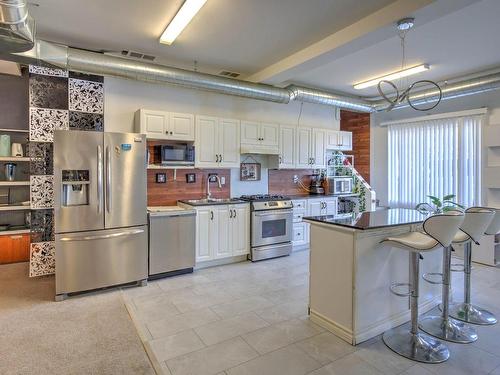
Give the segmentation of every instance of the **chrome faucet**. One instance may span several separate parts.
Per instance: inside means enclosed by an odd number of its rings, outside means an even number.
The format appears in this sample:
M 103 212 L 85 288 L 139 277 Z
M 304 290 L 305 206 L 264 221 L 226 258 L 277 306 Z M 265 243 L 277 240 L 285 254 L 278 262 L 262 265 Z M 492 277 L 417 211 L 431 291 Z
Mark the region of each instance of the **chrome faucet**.
M 213 176 L 215 175 L 210 176 L 210 174 L 207 178 L 207 199 L 211 199 L 210 184 L 210 178 L 212 177 L 216 179 L 218 184 L 219 189 L 223 188 L 222 187 L 220 179 L 218 175 Z

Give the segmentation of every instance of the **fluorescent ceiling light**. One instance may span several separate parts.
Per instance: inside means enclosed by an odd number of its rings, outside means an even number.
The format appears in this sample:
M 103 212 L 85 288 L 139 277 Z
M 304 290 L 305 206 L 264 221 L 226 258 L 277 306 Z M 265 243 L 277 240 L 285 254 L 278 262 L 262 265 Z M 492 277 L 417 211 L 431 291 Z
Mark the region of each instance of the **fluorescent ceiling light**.
M 427 64 L 422 64 L 409 68 L 405 69 L 386 75 L 367 81 L 355 84 L 353 87 L 356 89 L 362 89 L 374 86 L 376 86 L 380 81 L 385 80 L 392 81 L 404 77 L 416 74 L 430 69 L 430 66 Z
M 166 28 L 162 34 L 160 38 L 160 43 L 171 45 L 174 41 L 181 33 L 201 8 L 205 4 L 207 0 L 185 0 L 185 1 L 175 16 Z

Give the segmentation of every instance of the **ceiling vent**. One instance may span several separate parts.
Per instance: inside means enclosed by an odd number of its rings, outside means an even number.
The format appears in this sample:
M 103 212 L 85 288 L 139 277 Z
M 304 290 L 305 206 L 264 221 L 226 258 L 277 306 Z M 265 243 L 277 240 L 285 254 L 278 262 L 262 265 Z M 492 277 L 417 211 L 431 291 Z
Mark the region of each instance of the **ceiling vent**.
M 121 53 L 122 56 L 130 57 L 131 58 L 140 59 L 150 61 L 154 61 L 156 57 L 151 55 L 144 54 L 137 52 L 125 50 L 122 50 Z
M 233 72 L 224 70 L 219 73 L 218 74 L 218 75 L 227 77 L 236 78 L 240 76 L 240 73 Z

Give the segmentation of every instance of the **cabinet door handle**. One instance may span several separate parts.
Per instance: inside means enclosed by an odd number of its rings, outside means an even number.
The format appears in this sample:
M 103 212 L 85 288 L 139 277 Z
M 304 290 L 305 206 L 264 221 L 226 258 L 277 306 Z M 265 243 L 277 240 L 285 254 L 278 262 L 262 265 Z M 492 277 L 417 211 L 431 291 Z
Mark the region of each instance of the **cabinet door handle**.
M 214 216 L 213 211 L 210 211 L 211 215 L 211 220 L 213 221 Z
M 216 163 L 218 163 L 219 162 L 218 158 L 218 154 L 216 154 Z
M 282 162 L 282 158 L 283 157 L 279 156 L 279 164 L 283 163 Z
M 237 215 L 237 211 L 235 210 L 234 210 L 234 217 L 235 219 Z
M 229 218 L 232 218 L 233 216 L 233 212 L 230 208 L 229 213 Z
M 223 161 L 223 157 L 222 154 L 219 154 L 220 160 L 221 163 Z
M 170 135 L 173 135 L 173 131 L 170 131 Z

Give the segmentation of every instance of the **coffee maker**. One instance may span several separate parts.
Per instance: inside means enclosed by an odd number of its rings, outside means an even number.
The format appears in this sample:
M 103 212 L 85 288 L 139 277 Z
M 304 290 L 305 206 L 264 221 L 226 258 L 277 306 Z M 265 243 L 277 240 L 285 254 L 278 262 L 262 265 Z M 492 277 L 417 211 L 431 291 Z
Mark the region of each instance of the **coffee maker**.
M 311 180 L 310 184 L 309 189 L 310 194 L 324 194 L 325 192 L 323 185 L 324 179 L 322 174 L 313 174 L 310 176 Z

